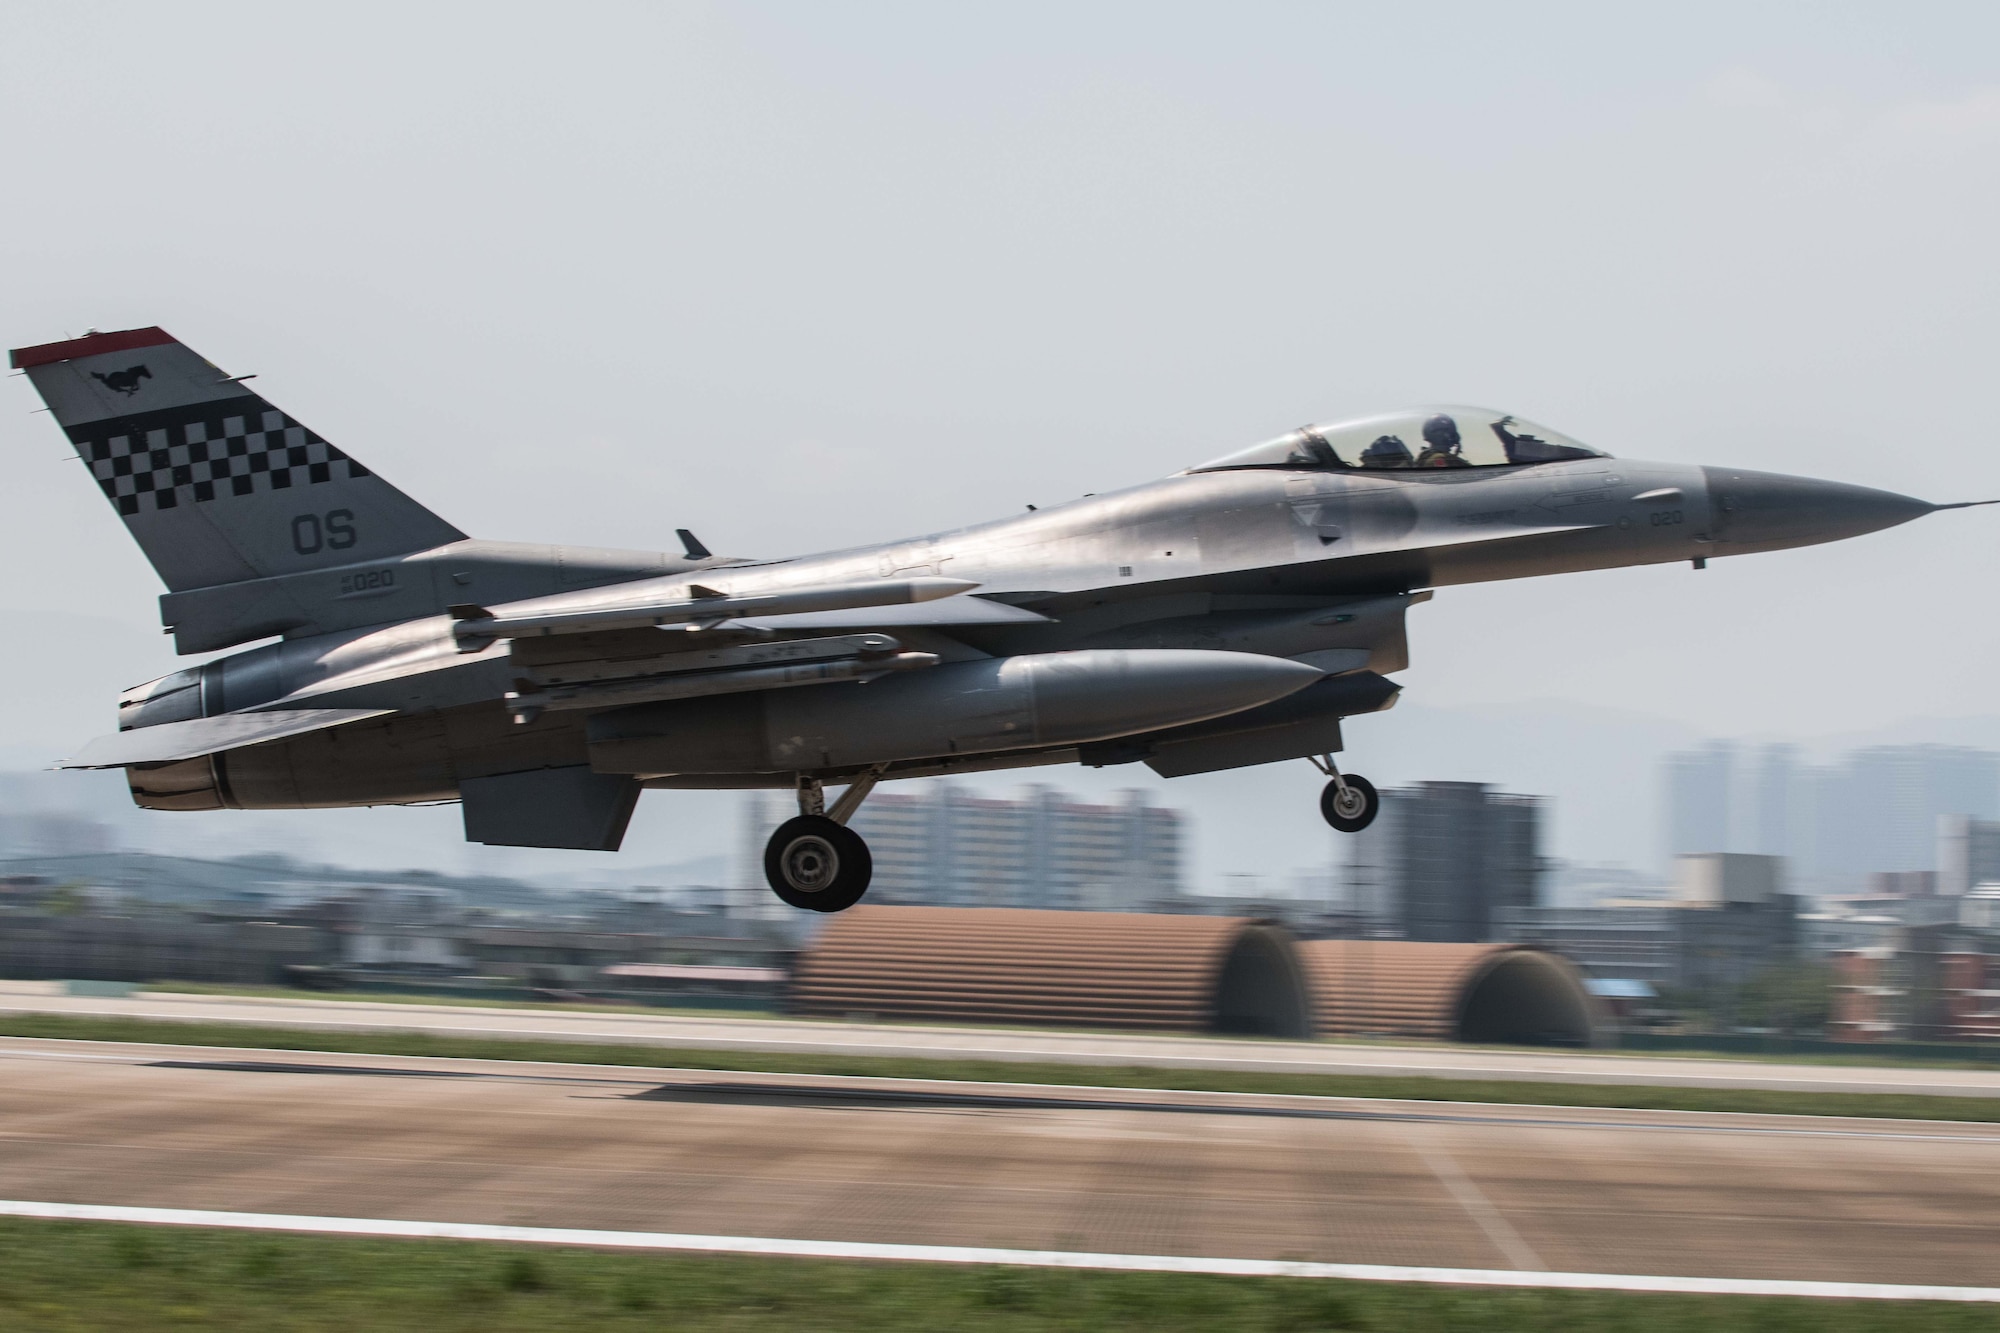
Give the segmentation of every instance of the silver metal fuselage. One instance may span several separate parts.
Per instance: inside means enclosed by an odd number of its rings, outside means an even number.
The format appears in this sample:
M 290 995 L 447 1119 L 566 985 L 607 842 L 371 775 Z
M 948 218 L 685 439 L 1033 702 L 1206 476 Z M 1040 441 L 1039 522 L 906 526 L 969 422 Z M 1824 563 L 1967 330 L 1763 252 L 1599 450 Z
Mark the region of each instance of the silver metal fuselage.
M 1337 718 L 1388 706 L 1395 690 L 1381 678 L 1407 665 L 1402 613 L 1429 589 L 1479 581 L 1707 558 L 1828 540 L 1906 520 L 1931 506 L 1875 490 L 1693 466 L 1595 458 L 1516 467 L 1385 471 L 1254 468 L 1188 473 L 956 531 L 788 560 L 683 562 L 681 577 L 735 597 L 876 579 L 940 576 L 978 583 L 978 596 L 1019 618 L 979 624 L 881 626 L 899 650 L 936 664 L 855 683 L 543 714 L 523 723 L 503 703 L 524 684 L 518 649 L 503 641 L 465 653 L 443 608 L 395 623 L 304 635 L 222 658 L 128 698 L 124 726 L 253 708 L 341 705 L 395 709 L 393 717 L 229 755 L 225 803 L 249 808 L 449 800 L 468 773 L 587 763 L 659 786 L 789 785 L 800 773 L 832 779 L 871 769 L 895 776 L 1050 763 L 1158 759 L 1141 707 L 1108 735 L 1025 722 L 937 726 L 938 709 L 1004 712 L 1010 660 L 1105 649 L 1218 649 L 1311 663 L 1328 677 L 1306 693 L 1316 701 L 1248 710 L 1229 738 L 1157 727 L 1201 771 L 1219 755 L 1278 756 L 1284 741 L 1241 742 L 1246 732 L 1291 731 L 1338 749 Z M 676 562 L 648 553 L 589 552 L 607 587 L 619 571 L 657 581 Z M 1099 687 L 1097 700 L 1206 689 L 1205 677 L 1184 675 Z M 453 566 L 451 547 L 342 573 L 351 582 L 422 560 L 441 572 Z M 736 642 L 742 630 L 646 631 L 690 645 Z M 470 568 L 484 543 L 467 542 L 459 553 Z M 453 595 L 440 573 L 436 601 Z
M 1309 757 L 1331 779 L 1333 827 L 1366 826 L 1366 781 L 1337 771 L 1344 719 L 1393 705 L 1409 607 L 1454 584 L 1748 553 L 1850 537 L 1927 514 L 1934 506 L 1885 492 L 1768 474 L 1612 459 L 1556 430 L 1480 407 L 1437 406 L 1301 427 L 1165 479 L 977 526 L 776 562 L 715 557 L 686 529 L 680 555 L 476 540 L 156 325 L 88 334 L 10 351 L 163 585 L 160 612 L 180 654 L 230 653 L 124 693 L 117 733 L 93 738 L 59 767 L 123 769 L 139 805 L 177 811 L 459 801 L 471 842 L 615 851 L 644 787 L 794 786 L 817 834 L 800 836 L 793 894 L 808 906 L 852 902 L 867 882 L 865 848 L 836 852 L 843 817 L 882 779 L 1050 763 L 1143 764 L 1166 778 Z M 816 877 L 844 864 L 845 888 L 821 900 Z M 824 808 L 826 781 L 849 788 Z

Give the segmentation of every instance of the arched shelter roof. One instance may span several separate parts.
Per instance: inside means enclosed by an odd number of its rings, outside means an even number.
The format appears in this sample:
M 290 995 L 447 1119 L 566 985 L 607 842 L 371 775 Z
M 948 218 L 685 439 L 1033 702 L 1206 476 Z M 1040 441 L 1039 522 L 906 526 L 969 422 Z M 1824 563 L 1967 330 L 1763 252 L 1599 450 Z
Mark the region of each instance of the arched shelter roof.
M 1289 936 L 1274 928 L 1246 918 L 1091 912 L 863 905 L 835 916 L 797 964 L 792 993 L 793 1008 L 800 1013 L 841 1016 L 853 1013 L 922 1020 L 1192 1031 L 1246 1031 L 1288 1036 L 1309 1036 L 1311 1019 L 1306 986 Z
M 1596 1008 L 1574 966 L 1552 953 L 1504 943 L 1440 943 L 1370 940 L 1314 940 L 1297 945 L 1313 995 L 1316 1032 L 1322 1036 L 1365 1035 L 1524 1044 L 1591 1045 L 1598 1039 Z

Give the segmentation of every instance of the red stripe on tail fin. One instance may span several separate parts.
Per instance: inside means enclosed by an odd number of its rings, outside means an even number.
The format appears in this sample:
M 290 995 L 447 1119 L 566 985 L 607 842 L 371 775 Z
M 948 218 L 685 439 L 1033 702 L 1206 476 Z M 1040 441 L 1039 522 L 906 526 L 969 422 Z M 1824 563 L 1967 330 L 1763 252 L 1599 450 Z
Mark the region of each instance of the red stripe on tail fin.
M 107 353 L 173 343 L 174 339 L 160 327 L 108 332 L 93 332 L 81 338 L 11 350 L 9 354 L 10 367 L 22 369 Z

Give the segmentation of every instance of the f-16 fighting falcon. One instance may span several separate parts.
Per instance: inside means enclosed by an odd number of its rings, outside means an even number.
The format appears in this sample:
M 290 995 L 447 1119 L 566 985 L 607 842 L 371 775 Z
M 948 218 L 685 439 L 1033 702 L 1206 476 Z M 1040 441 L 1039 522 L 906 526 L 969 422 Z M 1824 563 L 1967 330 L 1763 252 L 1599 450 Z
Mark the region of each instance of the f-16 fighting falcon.
M 123 768 L 136 804 L 155 810 L 278 809 L 460 801 L 467 840 L 502 845 L 615 851 L 645 788 L 792 788 L 800 811 L 771 835 L 764 863 L 771 889 L 792 907 L 837 912 L 860 900 L 872 876 L 869 849 L 847 822 L 880 780 L 1052 764 L 1144 764 L 1164 778 L 1305 758 L 1326 776 L 1319 809 L 1334 829 L 1360 831 L 1379 809 L 1372 785 L 1337 766 L 1343 719 L 1389 708 L 1398 694 L 1408 608 L 1453 584 L 1754 553 L 1855 537 L 1948 507 L 1874 489 L 1735 469 L 1619 460 L 1518 417 L 1469 407 L 1434 407 L 1300 429 L 1164 478 L 951 532 L 818 555 L 758 560 L 715 555 L 684 529 L 679 554 L 539 545 L 471 538 L 157 327 L 89 335 L 12 352 L 165 585 L 161 615 L 183 655 L 251 646 L 124 692 L 116 733 L 90 742 L 65 768 Z

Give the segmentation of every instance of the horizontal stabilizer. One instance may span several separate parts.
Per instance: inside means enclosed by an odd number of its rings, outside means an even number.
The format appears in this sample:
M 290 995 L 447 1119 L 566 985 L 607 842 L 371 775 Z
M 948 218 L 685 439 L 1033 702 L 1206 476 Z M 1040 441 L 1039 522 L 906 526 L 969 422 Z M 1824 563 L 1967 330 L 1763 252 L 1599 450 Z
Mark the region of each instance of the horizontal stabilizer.
M 224 714 L 126 730 L 90 741 L 78 755 L 55 766 L 64 769 L 120 768 L 130 765 L 174 762 L 303 734 L 383 715 L 393 709 L 322 708 Z

